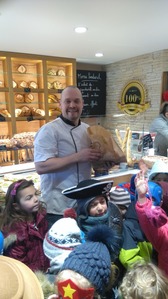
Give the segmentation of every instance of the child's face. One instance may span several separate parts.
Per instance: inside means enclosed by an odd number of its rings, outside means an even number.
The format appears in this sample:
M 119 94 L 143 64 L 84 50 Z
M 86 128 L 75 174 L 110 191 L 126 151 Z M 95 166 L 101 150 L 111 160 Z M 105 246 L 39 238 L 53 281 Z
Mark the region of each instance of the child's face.
M 124 216 L 127 210 L 127 207 L 124 205 L 117 205 L 120 211 L 120 212 L 124 218 Z
M 107 203 L 105 198 L 101 195 L 96 197 L 90 202 L 88 209 L 88 212 L 90 216 L 103 216 L 107 211 Z
M 36 188 L 35 190 L 34 186 L 30 186 L 22 190 L 20 190 L 18 195 L 20 196 L 20 203 L 19 205 L 22 210 L 28 213 L 30 213 L 37 212 L 39 208 L 39 201 L 37 196 L 36 195 Z
M 168 174 L 166 173 L 159 173 L 154 177 L 153 181 L 157 182 L 161 181 L 165 181 L 168 182 Z

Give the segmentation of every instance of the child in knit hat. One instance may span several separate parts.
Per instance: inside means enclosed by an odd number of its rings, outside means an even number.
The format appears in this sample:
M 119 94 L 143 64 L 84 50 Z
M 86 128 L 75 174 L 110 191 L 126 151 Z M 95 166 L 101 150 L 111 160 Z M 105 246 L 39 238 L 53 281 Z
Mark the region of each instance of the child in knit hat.
M 110 201 L 111 201 L 117 205 L 124 219 L 124 216 L 131 202 L 131 199 L 130 194 L 127 190 L 120 187 L 119 187 L 115 188 L 116 189 L 110 191 Z
M 95 298 L 96 294 L 103 296 L 111 283 L 111 281 L 115 275 L 115 268 L 111 269 L 111 260 L 115 255 L 115 251 L 118 251 L 118 238 L 116 234 L 106 225 L 98 225 L 90 230 L 87 236 L 87 241 L 74 249 L 65 260 L 60 272 L 56 277 L 55 285 L 56 287 L 56 298 L 87 299 L 91 299 Z
M 55 222 L 46 234 L 43 243 L 43 247 L 44 253 L 49 260 L 50 260 L 50 266 L 48 270 L 48 274 L 51 274 L 49 277 L 52 278 L 52 276 L 51 275 L 54 275 L 58 273 L 65 259 L 75 247 L 81 244 L 84 240 L 84 235 L 77 224 L 76 220 L 70 217 L 75 217 L 75 214 L 73 213 L 73 209 L 67 209 L 64 213 L 64 218 L 62 218 Z
M 80 182 L 77 186 L 64 190 L 63 189 L 63 194 L 70 198 L 73 198 L 77 200 L 77 219 L 80 229 L 84 232 L 86 240 L 89 232 L 93 227 L 99 224 L 104 224 L 111 228 L 111 230 L 117 233 L 118 239 L 118 250 L 115 250 L 115 257 L 110 261 L 118 265 L 118 257 L 119 253 L 122 243 L 122 216 L 117 206 L 109 200 L 109 193 L 112 187 L 113 182 L 105 181 L 101 181 L 93 179 L 85 180 Z M 118 269 L 118 275 L 120 275 L 119 267 Z M 117 278 L 116 285 L 119 283 Z

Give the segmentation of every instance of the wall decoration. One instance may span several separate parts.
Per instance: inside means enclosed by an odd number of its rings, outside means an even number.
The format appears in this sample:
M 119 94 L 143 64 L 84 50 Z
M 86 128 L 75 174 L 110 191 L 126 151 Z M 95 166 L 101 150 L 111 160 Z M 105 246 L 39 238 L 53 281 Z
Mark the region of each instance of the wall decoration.
M 127 83 L 122 92 L 121 99 L 121 101 L 118 101 L 117 105 L 119 109 L 123 111 L 125 113 L 131 115 L 136 115 L 143 112 L 148 109 L 150 108 L 150 101 L 146 101 L 147 93 L 142 83 L 138 81 L 132 81 L 128 83 Z

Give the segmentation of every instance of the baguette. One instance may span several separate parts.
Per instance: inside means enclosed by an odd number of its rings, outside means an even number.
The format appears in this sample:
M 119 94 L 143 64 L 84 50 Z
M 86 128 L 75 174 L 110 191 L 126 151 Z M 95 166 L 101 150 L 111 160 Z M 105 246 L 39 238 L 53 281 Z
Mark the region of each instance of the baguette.
M 122 144 L 122 150 L 127 156 L 127 145 L 128 137 L 130 132 L 130 128 L 128 126 L 125 132 L 124 138 Z M 131 138 L 132 136 L 132 131 L 131 133 Z
M 122 139 L 120 133 L 118 129 L 115 129 L 115 132 L 120 146 L 122 149 Z

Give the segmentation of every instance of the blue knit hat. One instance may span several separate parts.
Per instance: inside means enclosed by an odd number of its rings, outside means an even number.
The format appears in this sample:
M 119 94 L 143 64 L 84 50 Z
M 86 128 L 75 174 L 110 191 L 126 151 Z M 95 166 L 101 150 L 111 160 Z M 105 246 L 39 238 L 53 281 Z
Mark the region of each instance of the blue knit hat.
M 111 272 L 111 257 L 116 250 L 118 250 L 118 239 L 112 229 L 105 225 L 98 225 L 90 230 L 88 234 L 86 242 L 76 247 L 69 255 L 65 260 L 61 270 L 65 270 L 69 269 L 78 273 L 84 277 L 89 280 L 89 281 L 95 288 L 98 294 L 102 294 L 107 286 L 110 280 Z
M 153 205 L 156 206 L 160 206 L 160 205 L 162 198 L 162 190 L 161 186 L 156 183 L 152 181 L 148 181 L 149 192 L 147 193 L 147 197 L 150 197 L 148 198 L 152 197 L 153 201 Z

